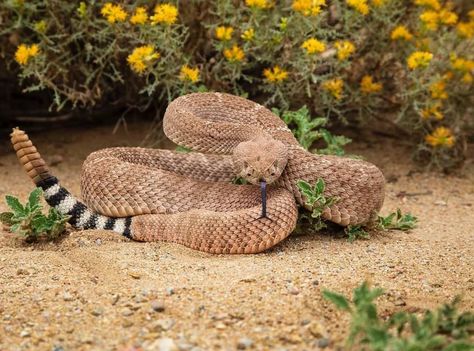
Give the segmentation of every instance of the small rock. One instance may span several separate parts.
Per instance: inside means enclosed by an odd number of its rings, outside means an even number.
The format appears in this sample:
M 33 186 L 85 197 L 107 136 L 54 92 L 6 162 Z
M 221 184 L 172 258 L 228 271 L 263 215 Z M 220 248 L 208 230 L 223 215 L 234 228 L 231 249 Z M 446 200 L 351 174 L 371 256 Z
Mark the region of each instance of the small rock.
M 169 296 L 174 295 L 175 292 L 174 289 L 175 288 L 169 287 L 167 289 L 166 287 L 166 292 Z
M 327 348 L 325 347 L 329 346 L 329 339 L 327 338 L 322 338 L 318 340 L 317 345 L 320 348 Z
M 16 273 L 18 275 L 28 275 L 30 274 L 29 271 L 23 268 L 19 268 Z
M 63 300 L 66 301 L 72 301 L 74 300 L 74 296 L 70 293 L 67 291 L 63 293 Z
M 165 331 L 169 330 L 174 326 L 175 322 L 173 319 L 162 319 L 155 321 L 152 325 L 153 330 L 158 331 Z
M 136 279 L 140 279 L 141 278 L 141 274 L 137 272 L 133 271 L 131 271 L 128 273 L 132 278 Z
M 309 330 L 312 335 L 317 338 L 326 338 L 327 336 L 327 332 L 325 328 L 322 324 L 315 322 L 314 322 L 309 325 Z
M 222 330 L 226 328 L 226 325 L 222 322 L 220 321 L 215 324 L 215 328 L 219 330 Z
M 95 242 L 96 244 L 98 246 L 102 245 L 102 241 L 99 237 L 98 240 L 97 238 Z
M 130 309 L 128 308 L 124 308 L 121 314 L 124 316 L 127 316 L 125 317 L 133 315 L 134 312 Z
M 25 329 L 21 331 L 20 336 L 20 337 L 24 338 L 29 337 L 31 336 L 31 332 L 27 329 Z
M 249 338 L 244 337 L 244 338 L 239 339 L 237 346 L 237 349 L 242 350 L 244 350 L 250 348 L 253 344 L 253 340 Z
M 440 206 L 447 206 L 447 202 L 446 202 L 442 200 L 438 200 L 434 202 L 435 205 Z
M 178 348 L 173 340 L 169 338 L 160 338 L 149 345 L 144 349 L 147 351 L 178 351 Z
M 115 294 L 112 296 L 111 303 L 113 305 L 114 305 L 119 301 L 120 297 L 120 295 L 119 294 Z
M 91 312 L 92 315 L 97 317 L 102 315 L 104 311 L 102 307 L 98 307 L 94 308 Z
M 127 319 L 128 320 L 124 320 L 122 323 L 122 325 L 124 328 L 128 328 L 132 326 L 133 324 L 133 322 L 132 321 Z
M 288 292 L 293 295 L 298 295 L 300 292 L 296 287 L 292 286 L 288 288 Z
M 165 310 L 165 306 L 163 302 L 161 301 L 155 300 L 151 302 L 151 307 L 153 311 L 158 312 L 163 312 Z
M 406 302 L 402 299 L 398 299 L 394 302 L 395 306 L 406 306 Z

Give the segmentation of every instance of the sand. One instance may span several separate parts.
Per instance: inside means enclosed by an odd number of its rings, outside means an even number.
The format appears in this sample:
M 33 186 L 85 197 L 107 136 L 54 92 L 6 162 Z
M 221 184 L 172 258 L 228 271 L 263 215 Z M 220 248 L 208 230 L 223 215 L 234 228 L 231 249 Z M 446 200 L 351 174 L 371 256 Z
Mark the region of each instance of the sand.
M 373 233 L 370 239 L 349 243 L 343 236 L 326 232 L 291 236 L 279 245 L 264 254 L 227 256 L 201 253 L 175 244 L 131 242 L 107 231 L 69 231 L 67 235 L 55 242 L 26 245 L 4 230 L 0 234 L 0 350 L 141 350 L 233 350 L 237 349 L 268 350 L 317 350 L 328 344 L 325 350 L 341 349 L 350 319 L 322 298 L 321 291 L 327 289 L 347 294 L 364 280 L 384 288 L 386 294 L 379 299 L 379 312 L 383 317 L 400 310 L 421 311 L 462 295 L 461 309 L 472 309 L 474 305 L 474 168 L 472 163 L 467 164 L 462 176 L 446 176 L 431 172 L 419 174 L 410 159 L 410 149 L 394 140 L 372 139 L 351 145 L 350 152 L 362 155 L 381 168 L 389 181 L 382 215 L 399 208 L 419 217 L 419 227 L 409 232 Z M 150 126 L 142 122 L 113 134 L 110 126 L 62 129 L 30 134 L 46 160 L 64 160 L 51 168 L 65 186 L 76 195 L 80 194 L 79 183 L 81 163 L 90 152 L 106 146 L 139 145 Z M 12 194 L 24 200 L 33 187 L 6 142 L 0 142 L 0 211 L 6 210 L 3 200 L 5 194 Z

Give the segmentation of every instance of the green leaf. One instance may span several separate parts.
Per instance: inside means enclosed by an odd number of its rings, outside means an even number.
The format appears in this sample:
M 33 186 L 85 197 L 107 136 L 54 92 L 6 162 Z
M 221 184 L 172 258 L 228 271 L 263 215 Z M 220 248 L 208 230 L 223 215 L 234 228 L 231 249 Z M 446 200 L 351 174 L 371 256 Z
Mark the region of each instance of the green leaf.
M 314 188 L 316 194 L 319 195 L 324 193 L 325 188 L 325 184 L 323 179 L 319 178 L 318 178 Z
M 28 204 L 33 208 L 34 206 L 38 206 L 40 203 L 40 199 L 43 193 L 42 189 L 38 187 L 32 191 L 29 196 Z
M 11 212 L 2 212 L 4 213 L 0 213 L 0 222 L 7 226 L 10 226 L 14 224 L 12 217 L 15 215 Z
M 343 295 L 326 290 L 324 290 L 323 293 L 323 297 L 332 302 L 337 307 L 342 310 L 349 311 L 351 311 L 350 305 L 348 301 Z
M 297 185 L 299 189 L 302 193 L 306 195 L 307 194 L 311 194 L 312 192 L 312 188 L 310 184 L 303 180 L 298 180 L 297 183 Z
M 18 198 L 15 197 L 10 195 L 7 195 L 6 198 L 6 203 L 15 214 L 22 214 L 22 216 L 25 212 L 25 209 L 18 199 Z

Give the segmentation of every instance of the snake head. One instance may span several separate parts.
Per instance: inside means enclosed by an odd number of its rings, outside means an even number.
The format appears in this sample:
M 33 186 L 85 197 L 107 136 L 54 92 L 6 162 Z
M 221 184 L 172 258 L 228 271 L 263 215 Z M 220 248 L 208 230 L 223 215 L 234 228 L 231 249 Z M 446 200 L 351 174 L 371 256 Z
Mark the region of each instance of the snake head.
M 263 181 L 270 184 L 280 177 L 287 163 L 287 148 L 282 142 L 274 139 L 270 136 L 265 134 L 256 137 L 248 141 L 242 142 L 234 149 L 233 154 L 234 163 L 236 167 L 238 175 L 250 183 L 255 185 L 259 184 Z

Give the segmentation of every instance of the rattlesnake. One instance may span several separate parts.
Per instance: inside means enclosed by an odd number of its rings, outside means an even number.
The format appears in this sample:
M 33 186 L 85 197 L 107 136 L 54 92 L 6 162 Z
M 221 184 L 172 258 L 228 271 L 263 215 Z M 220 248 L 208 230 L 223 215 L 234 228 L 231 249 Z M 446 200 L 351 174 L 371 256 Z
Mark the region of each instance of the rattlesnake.
M 180 97 L 171 102 L 166 111 L 163 124 L 165 134 L 175 143 L 194 150 L 189 153 L 155 149 L 119 147 L 100 150 L 89 155 L 83 166 L 81 185 L 84 203 L 78 201 L 65 189 L 51 173 L 35 147 L 23 130 L 15 129 L 10 137 L 20 162 L 36 185 L 43 189 L 46 201 L 61 212 L 71 216 L 70 223 L 80 229 L 109 229 L 139 241 L 171 241 L 199 250 L 214 253 L 256 253 L 270 248 L 288 236 L 295 227 L 298 215 L 297 204 L 304 205 L 304 200 L 296 184 L 299 179 L 313 184 L 320 177 L 326 184 L 325 195 L 335 197 L 339 200 L 323 212 L 322 217 L 343 226 L 362 224 L 371 221 L 382 206 L 384 195 L 384 177 L 377 167 L 364 161 L 340 157 L 312 154 L 301 147 L 286 124 L 265 107 L 246 99 L 222 93 L 195 93 Z M 261 214 L 262 203 L 258 183 L 263 181 L 269 183 L 265 214 Z M 232 185 L 232 179 L 239 175 L 249 181 L 249 185 Z

